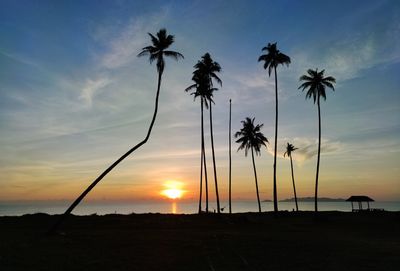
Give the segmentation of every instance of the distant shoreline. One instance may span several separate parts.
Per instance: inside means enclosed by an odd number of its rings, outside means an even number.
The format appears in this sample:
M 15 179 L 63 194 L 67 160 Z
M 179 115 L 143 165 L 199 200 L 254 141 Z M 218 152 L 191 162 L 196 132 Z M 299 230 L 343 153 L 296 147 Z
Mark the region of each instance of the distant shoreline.
M 343 198 L 334 198 L 320 197 L 322 198 L 318 198 L 318 202 L 344 202 L 347 201 Z M 300 202 L 314 202 L 314 197 L 304 197 L 300 198 L 297 198 L 297 201 Z M 279 202 L 293 202 L 296 200 L 293 198 L 286 198 L 288 199 L 279 200 Z M 272 200 L 266 199 L 261 202 L 272 202 Z

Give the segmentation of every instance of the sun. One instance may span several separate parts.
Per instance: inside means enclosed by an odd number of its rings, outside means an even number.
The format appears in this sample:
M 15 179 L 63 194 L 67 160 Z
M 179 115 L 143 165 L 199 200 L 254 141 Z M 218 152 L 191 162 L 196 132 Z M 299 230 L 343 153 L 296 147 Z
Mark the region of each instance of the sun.
M 183 190 L 182 189 L 183 184 L 181 182 L 173 181 L 167 181 L 164 185 L 165 189 L 161 191 L 161 195 L 162 195 L 170 199 L 180 199 L 183 195 L 185 191 Z
M 178 189 L 168 189 L 163 191 L 163 194 L 170 199 L 178 199 L 182 197 L 183 191 Z

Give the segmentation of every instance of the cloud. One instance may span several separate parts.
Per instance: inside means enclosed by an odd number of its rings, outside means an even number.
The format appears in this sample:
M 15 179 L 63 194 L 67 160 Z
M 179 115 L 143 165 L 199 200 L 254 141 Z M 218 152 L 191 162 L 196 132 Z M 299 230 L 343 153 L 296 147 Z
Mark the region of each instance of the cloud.
M 315 69 L 316 68 L 326 69 L 328 74 L 333 76 L 339 81 L 347 80 L 359 77 L 364 70 L 387 64 L 396 63 L 400 61 L 400 27 L 396 24 L 388 24 L 384 31 L 379 31 L 379 29 L 349 33 L 343 35 L 335 40 L 331 40 L 314 46 L 309 46 L 298 51 L 292 53 L 294 61 L 294 71 L 298 74 L 302 74 L 309 68 Z
M 91 107 L 93 98 L 97 92 L 98 92 L 103 89 L 107 86 L 113 81 L 107 77 L 100 77 L 98 78 L 93 80 L 91 79 L 87 79 L 85 84 L 81 91 L 80 99 L 84 100 L 87 106 Z
M 29 58 L 25 56 L 19 55 L 15 53 L 9 53 L 2 50 L 0 50 L 0 54 L 15 61 L 32 67 L 41 69 L 41 66 L 36 62 Z
M 109 35 L 113 35 L 113 33 L 109 33 L 110 29 L 96 30 L 102 34 L 103 39 L 108 41 L 104 44 L 107 49 L 105 54 L 101 55 L 99 59 L 101 67 L 108 69 L 115 69 L 126 65 L 133 62 L 137 57 L 137 55 L 143 47 L 145 47 L 149 40 L 148 36 L 143 34 L 148 32 L 153 33 L 160 25 L 166 16 L 166 11 L 164 10 L 156 14 L 149 16 L 138 17 L 130 19 L 126 26 L 116 36 L 111 39 L 104 39 Z M 104 32 L 108 32 L 109 34 L 104 34 Z
M 143 33 L 149 32 L 154 33 L 165 18 L 167 13 L 164 8 L 160 12 L 145 16 L 130 18 L 127 24 L 118 31 L 120 28 L 117 22 L 112 26 L 97 26 L 95 30 L 91 33 L 94 41 L 106 49 L 95 55 L 94 60 L 96 64 L 94 71 L 91 76 L 86 79 L 79 98 L 85 102 L 86 106 L 91 107 L 93 102 L 93 97 L 100 91 L 105 88 L 111 83 L 117 80 L 118 75 L 114 71 L 132 64 L 140 51 L 149 41 L 149 36 Z
M 257 71 L 259 72 L 254 72 L 245 74 L 241 73 L 234 76 L 234 79 L 242 85 L 247 88 L 267 88 L 272 94 L 274 93 L 274 89 L 275 87 L 273 77 L 272 78 L 268 78 L 267 72 L 263 71 Z
M 278 157 L 284 158 L 284 154 L 286 150 L 286 142 L 293 144 L 297 149 L 294 153 L 292 158 L 296 161 L 301 163 L 305 161 L 309 160 L 316 156 L 318 152 L 318 140 L 309 138 L 294 138 L 292 139 L 285 138 L 281 139 L 278 139 L 278 142 L 285 142 L 285 144 L 280 144 L 278 147 Z M 321 154 L 335 153 L 343 148 L 343 144 L 337 141 L 333 141 L 328 139 L 322 139 L 321 144 Z M 268 153 L 274 156 L 274 147 L 272 143 L 268 147 Z

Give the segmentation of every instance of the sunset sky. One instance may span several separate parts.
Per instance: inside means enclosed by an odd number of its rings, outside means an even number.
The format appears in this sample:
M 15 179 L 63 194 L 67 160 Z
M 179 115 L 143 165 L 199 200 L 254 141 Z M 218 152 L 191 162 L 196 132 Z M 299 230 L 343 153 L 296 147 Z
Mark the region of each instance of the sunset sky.
M 261 199 L 272 199 L 274 118 L 275 110 L 274 81 L 257 61 L 263 47 L 269 42 L 277 42 L 279 50 L 291 57 L 290 67 L 280 66 L 278 70 L 279 87 L 278 190 L 279 199 L 293 197 L 289 160 L 282 155 L 287 141 L 299 148 L 293 155 L 298 197 L 312 196 L 314 189 L 318 132 L 317 107 L 298 89 L 300 76 L 310 68 L 323 69 L 337 80 L 335 92 L 327 91 L 327 101 L 322 103 L 322 146 L 319 195 L 325 197 L 345 197 L 364 193 L 377 200 L 400 200 L 400 1 L 395 1 L 122 1 L 13 1 L 1 0 L 0 5 L 0 201 L 74 199 L 108 166 L 144 137 L 152 116 L 157 80 L 156 68 L 145 58 L 137 58 L 141 48 L 150 44 L 148 32 L 155 34 L 162 27 L 176 37 L 172 48 L 186 57 L 178 62 L 167 58 L 161 89 L 159 113 L 149 142 L 118 166 L 87 197 L 92 200 L 159 200 L 167 182 L 179 182 L 185 192 L 183 198 L 197 201 L 198 194 L 200 162 L 200 103 L 183 90 L 191 84 L 192 67 L 206 51 L 221 65 L 223 86 L 215 93 L 214 126 L 217 166 L 221 197 L 226 201 L 228 188 L 228 137 L 229 99 L 232 99 L 232 132 L 239 130 L 244 117 L 255 117 L 255 122 L 264 124 L 262 131 L 271 143 L 256 160 Z M 256 199 L 251 157 L 245 157 L 243 152 L 236 152 L 238 145 L 233 142 L 233 199 Z M 206 114 L 206 133 L 209 179 L 212 183 L 208 114 Z M 214 197 L 214 188 L 211 184 L 210 195 Z

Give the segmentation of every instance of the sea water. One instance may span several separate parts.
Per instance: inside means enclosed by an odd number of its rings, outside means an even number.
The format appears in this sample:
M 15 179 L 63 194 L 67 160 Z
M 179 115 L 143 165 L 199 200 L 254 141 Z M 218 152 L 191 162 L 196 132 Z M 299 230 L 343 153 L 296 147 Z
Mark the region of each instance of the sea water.
M 83 201 L 74 209 L 73 214 L 78 215 L 87 215 L 96 214 L 101 215 L 115 213 L 117 214 L 146 213 L 193 214 L 198 212 L 198 202 L 192 202 L 171 201 L 159 202 L 121 202 L 109 201 L 87 202 Z M 72 202 L 66 201 L 33 201 L 17 202 L 0 202 L 0 216 L 16 216 L 26 214 L 42 213 L 53 214 L 60 214 L 64 212 Z M 344 202 L 318 202 L 318 209 L 321 211 L 340 211 L 351 212 L 351 203 L 342 201 Z M 232 212 L 236 213 L 247 212 L 258 212 L 258 206 L 256 201 L 232 201 Z M 383 209 L 387 211 L 400 211 L 400 202 L 385 202 L 373 202 L 369 204 L 371 208 Z M 304 211 L 314 211 L 314 202 L 298 202 L 299 210 Z M 295 202 L 279 202 L 278 205 L 279 210 L 284 210 L 291 211 L 295 209 Z M 261 202 L 262 211 L 273 211 L 273 202 Z M 216 209 L 216 202 L 209 202 L 209 211 L 213 213 Z M 229 213 L 227 202 L 221 202 L 221 208 L 223 208 L 223 213 Z M 205 211 L 205 204 L 203 201 L 201 210 Z M 367 206 L 365 202 L 364 208 Z

